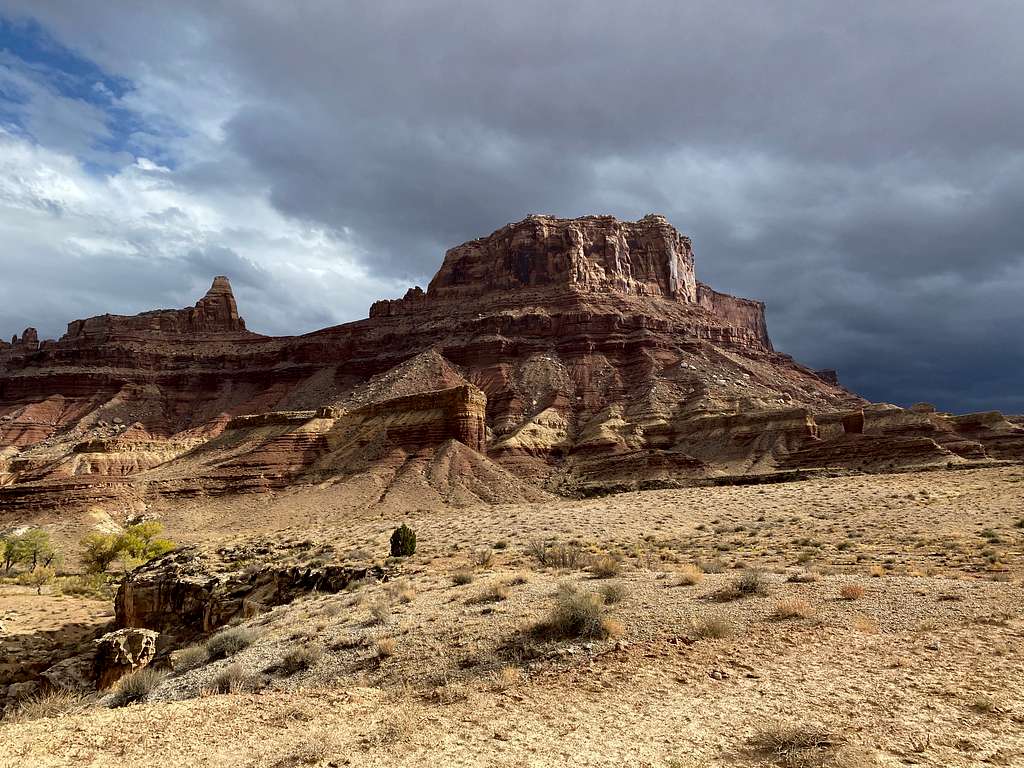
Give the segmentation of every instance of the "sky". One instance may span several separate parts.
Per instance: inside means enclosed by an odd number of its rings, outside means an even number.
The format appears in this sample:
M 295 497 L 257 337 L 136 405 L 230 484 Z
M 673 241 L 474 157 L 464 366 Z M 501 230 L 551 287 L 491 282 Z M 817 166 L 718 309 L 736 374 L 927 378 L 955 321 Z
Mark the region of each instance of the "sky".
M 9 336 L 30 325 L 55 338 L 73 318 L 193 305 L 217 274 L 228 274 L 249 328 L 269 335 L 298 333 L 365 317 L 372 302 L 429 282 L 446 249 L 534 213 L 574 216 L 606 213 L 630 220 L 660 212 L 693 240 L 699 278 L 720 290 L 765 301 L 774 346 L 813 368 L 837 368 L 842 382 L 869 399 L 906 405 L 927 400 L 946 410 L 1024 412 L 1024 174 L 1024 4 L 1014 0 L 866 0 L 853 4 L 798 0 L 613 2 L 574 0 L 498 2 L 439 0 L 256 2 L 106 0 L 101 3 L 0 0 L 0 335 Z

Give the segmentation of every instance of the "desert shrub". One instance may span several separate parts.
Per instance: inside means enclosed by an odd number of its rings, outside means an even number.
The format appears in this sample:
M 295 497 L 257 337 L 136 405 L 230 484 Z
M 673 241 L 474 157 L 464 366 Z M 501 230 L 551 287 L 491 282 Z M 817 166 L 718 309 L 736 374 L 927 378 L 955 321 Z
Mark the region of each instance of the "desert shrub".
M 493 550 L 485 547 L 483 548 L 479 548 L 474 551 L 472 557 L 473 564 L 479 567 L 486 567 L 490 565 L 493 559 Z
M 727 602 L 754 595 L 764 595 L 768 593 L 768 583 L 763 573 L 755 570 L 748 570 L 731 583 L 722 588 L 713 594 L 713 598 L 719 602 Z
M 172 662 L 172 666 L 175 672 L 183 672 L 194 669 L 207 663 L 210 659 L 209 653 L 205 645 L 197 644 L 185 648 L 173 654 L 171 658 Z
M 88 706 L 91 700 L 82 693 L 65 689 L 57 688 L 41 693 L 36 693 L 20 700 L 4 714 L 3 720 L 9 722 L 22 722 L 52 717 L 80 710 Z
M 302 645 L 287 652 L 278 666 L 284 674 L 290 675 L 312 667 L 323 657 L 323 648 L 317 644 Z
M 454 572 L 451 577 L 454 584 L 460 586 L 470 584 L 474 579 L 474 575 L 472 571 L 466 568 L 462 568 Z
M 176 545 L 171 541 L 160 537 L 164 527 L 157 521 L 146 521 L 127 527 L 121 534 L 90 533 L 81 540 L 81 548 L 80 559 L 87 572 L 97 574 L 106 572 L 115 561 L 120 560 L 124 566 L 140 564 L 173 550 Z
M 692 627 L 694 634 L 699 637 L 717 639 L 728 637 L 736 633 L 736 629 L 735 624 L 727 618 L 717 615 L 710 615 L 693 620 Z
M 847 738 L 819 725 L 802 723 L 798 724 L 775 723 L 762 728 L 750 739 L 750 746 L 755 753 L 781 768 L 866 768 L 878 763 L 866 753 L 846 747 Z
M 385 595 L 381 595 L 369 602 L 368 606 L 369 610 L 369 614 L 368 623 L 372 625 L 378 625 L 386 623 L 390 619 L 392 612 L 392 606 L 390 601 Z
M 392 557 L 406 557 L 414 554 L 416 549 L 416 533 L 404 523 L 393 531 L 390 541 L 390 552 Z
M 592 559 L 588 569 L 596 578 L 610 578 L 618 575 L 620 571 L 620 563 L 618 559 L 609 555 L 602 555 Z
M 507 579 L 505 583 L 509 586 L 516 586 L 529 583 L 530 579 L 529 574 L 521 572 L 513 575 L 513 576 Z
M 112 589 L 107 579 L 100 574 L 87 574 L 59 578 L 58 587 L 63 594 L 77 596 L 108 600 L 112 598 Z
M 861 598 L 865 595 L 866 591 L 864 587 L 858 584 L 852 583 L 841 585 L 840 592 L 840 596 L 845 600 L 857 600 Z
M 18 584 L 35 588 L 38 595 L 41 595 L 43 587 L 53 582 L 55 575 L 54 569 L 40 564 L 33 567 L 30 571 L 26 571 L 18 575 L 17 580 Z
M 603 598 L 606 604 L 610 605 L 615 604 L 620 602 L 628 596 L 628 590 L 625 585 L 620 582 L 614 582 L 602 585 L 599 591 Z
M 256 691 L 263 687 L 263 681 L 259 676 L 245 671 L 239 663 L 233 663 L 214 676 L 212 690 L 217 693 L 239 693 Z
M 388 583 L 387 592 L 391 600 L 402 603 L 408 603 L 412 601 L 416 594 L 416 590 L 407 579 L 403 578 Z
M 615 633 L 617 626 L 607 620 L 605 602 L 600 594 L 580 590 L 573 588 L 563 588 L 557 593 L 555 606 L 546 619 L 536 625 L 535 634 L 555 638 L 605 638 Z
M 697 564 L 698 568 L 705 573 L 712 574 L 718 574 L 723 573 L 726 569 L 726 563 L 720 558 L 715 558 L 711 560 L 699 560 Z
M 210 660 L 215 660 L 235 655 L 250 646 L 258 637 L 257 633 L 246 627 L 230 627 L 219 632 L 208 639 L 205 646 Z
M 583 555 L 583 550 L 581 546 L 574 543 L 560 544 L 538 540 L 532 540 L 528 546 L 528 553 L 536 559 L 541 566 L 568 569 L 574 569 L 578 567 Z
M 801 599 L 786 599 L 777 604 L 772 614 L 773 620 L 785 620 L 799 618 L 808 618 L 814 614 L 814 610 L 808 601 Z
M 704 573 L 697 565 L 686 565 L 678 571 L 675 583 L 679 586 L 693 586 L 701 582 L 704 577 Z
M 380 637 L 375 644 L 375 651 L 378 659 L 384 659 L 392 657 L 396 651 L 397 642 L 395 638 L 391 637 Z
M 491 682 L 492 689 L 496 691 L 504 691 L 515 687 L 522 681 L 522 672 L 518 667 L 506 665 L 492 675 Z
M 121 707 L 144 700 L 166 677 L 166 672 L 145 667 L 128 673 L 119 679 L 113 687 L 113 693 L 110 703 L 110 707 Z
M 505 584 L 497 583 L 489 586 L 481 593 L 469 601 L 472 603 L 488 603 L 499 602 L 507 599 L 509 595 L 509 589 Z
M 813 583 L 818 581 L 818 575 L 811 571 L 802 570 L 792 574 L 785 580 L 789 583 L 796 583 L 800 584 L 807 583 Z

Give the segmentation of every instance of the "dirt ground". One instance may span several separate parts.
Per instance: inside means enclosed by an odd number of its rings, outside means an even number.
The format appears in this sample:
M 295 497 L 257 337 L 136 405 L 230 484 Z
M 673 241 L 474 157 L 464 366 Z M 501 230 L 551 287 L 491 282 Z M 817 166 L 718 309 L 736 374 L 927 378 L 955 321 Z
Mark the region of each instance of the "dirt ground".
M 191 501 L 159 510 L 172 539 L 209 545 L 256 536 L 331 542 L 338 550 L 384 556 L 394 526 L 405 521 L 417 531 L 419 550 L 401 564 L 402 578 L 334 595 L 313 595 L 246 621 L 255 641 L 232 657 L 171 674 L 141 703 L 113 710 L 96 701 L 53 717 L 0 725 L 0 766 L 423 766 L 847 766 L 1024 766 L 1024 468 L 831 478 L 774 485 L 639 492 L 586 500 L 455 509 L 362 511 L 331 486 L 258 497 Z M 534 631 L 566 594 L 600 593 L 609 636 L 550 638 Z M 533 552 L 542 540 L 559 542 L 579 560 L 562 567 L 540 565 Z M 218 676 L 230 667 L 260 682 L 256 692 L 213 693 Z M 317 650 L 300 669 L 282 670 L 282 662 L 296 649 Z M 752 571 L 760 574 L 749 594 L 728 592 Z M 808 749 L 797 749 L 794 735 L 813 735 Z

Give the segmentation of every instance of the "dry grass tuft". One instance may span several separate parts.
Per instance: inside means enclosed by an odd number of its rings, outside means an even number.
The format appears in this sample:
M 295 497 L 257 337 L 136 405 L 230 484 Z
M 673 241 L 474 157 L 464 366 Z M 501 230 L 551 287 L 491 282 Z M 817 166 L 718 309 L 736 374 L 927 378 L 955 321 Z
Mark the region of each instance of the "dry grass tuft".
M 521 683 L 523 675 L 519 667 L 506 665 L 492 675 L 491 686 L 492 690 L 497 691 L 505 691 L 516 687 Z
M 704 578 L 704 573 L 700 567 L 691 564 L 685 566 L 678 571 L 675 581 L 676 586 L 694 586 L 702 582 Z
M 89 697 L 80 692 L 57 688 L 43 693 L 34 694 L 18 701 L 16 705 L 7 711 L 0 721 L 14 723 L 48 718 L 85 709 L 92 701 Z
M 794 598 L 781 601 L 777 604 L 772 614 L 772 619 L 777 620 L 784 620 L 800 618 L 808 618 L 814 615 L 815 611 L 808 601 Z
M 619 560 L 613 556 L 607 555 L 601 555 L 592 559 L 588 569 L 592 575 L 598 578 L 611 578 L 619 575 L 621 568 Z
M 601 586 L 599 590 L 606 604 L 611 605 L 619 603 L 628 596 L 629 591 L 625 585 L 620 582 L 612 582 Z
M 416 594 L 416 590 L 407 579 L 403 578 L 388 583 L 387 594 L 392 601 L 406 604 L 411 602 L 414 598 Z
M 560 544 L 538 540 L 533 540 L 528 546 L 528 553 L 536 559 L 541 566 L 562 569 L 575 569 L 579 566 L 583 556 L 583 548 L 576 543 Z
M 475 577 L 472 571 L 467 568 L 463 568 L 454 572 L 451 577 L 454 584 L 460 586 L 466 585 L 472 583 Z
M 858 584 L 852 583 L 841 585 L 840 592 L 840 596 L 845 600 L 859 600 L 865 595 L 866 591 L 864 587 Z
M 489 586 L 480 594 L 466 601 L 471 604 L 490 603 L 498 602 L 506 600 L 510 594 L 509 589 L 505 584 L 497 583 Z
M 866 768 L 877 765 L 877 761 L 866 751 L 847 747 L 848 739 L 843 735 L 816 724 L 796 724 L 776 723 L 759 730 L 749 742 L 754 752 L 780 768 Z
M 695 635 L 702 638 L 720 639 L 736 634 L 737 629 L 735 624 L 730 620 L 722 616 L 712 615 L 692 620 L 692 630 Z
M 380 637 L 375 643 L 375 653 L 377 658 L 382 660 L 393 657 L 397 646 L 397 640 L 393 637 Z
M 259 676 L 245 671 L 239 663 L 233 663 L 216 675 L 213 680 L 212 693 L 231 694 L 256 691 L 263 687 L 263 681 Z
M 716 591 L 711 597 L 718 602 L 727 602 L 755 595 L 762 596 L 768 594 L 769 590 L 768 581 L 762 572 L 754 570 L 747 570 L 732 583 Z
M 207 663 L 210 659 L 209 653 L 205 645 L 199 644 L 189 646 L 174 653 L 171 657 L 171 661 L 172 667 L 175 672 L 180 673 L 197 668 Z
M 232 627 L 223 630 L 209 638 L 206 643 L 206 651 L 210 660 L 215 660 L 232 656 L 247 648 L 258 639 L 257 633 L 251 629 L 243 627 Z
M 556 638 L 605 638 L 611 636 L 617 631 L 621 633 L 621 624 L 607 620 L 605 601 L 600 594 L 578 590 L 574 587 L 564 587 L 557 593 L 555 606 L 548 617 L 534 626 L 533 633 L 541 637 Z
M 309 644 L 295 648 L 286 653 L 278 668 L 286 675 L 291 675 L 311 668 L 323 657 L 323 648 L 317 644 Z
M 166 677 L 165 671 L 145 667 L 128 673 L 119 679 L 114 685 L 112 698 L 110 699 L 109 706 L 114 707 L 122 707 L 137 702 L 143 701 Z

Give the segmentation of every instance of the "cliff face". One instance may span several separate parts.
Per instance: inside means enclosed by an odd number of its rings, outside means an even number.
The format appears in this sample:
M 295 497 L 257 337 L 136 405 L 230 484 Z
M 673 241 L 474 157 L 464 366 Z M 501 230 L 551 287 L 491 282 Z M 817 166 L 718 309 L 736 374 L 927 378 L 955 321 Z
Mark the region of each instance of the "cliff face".
M 202 335 L 224 335 L 241 336 L 248 335 L 244 321 L 239 315 L 228 277 L 216 276 L 208 292 L 193 307 L 179 310 L 158 310 L 131 316 L 105 315 L 71 322 L 62 341 L 67 342 L 81 341 L 98 342 L 114 337 L 135 336 L 160 336 L 183 337 Z
M 424 494 L 444 500 L 526 498 L 538 487 L 566 490 L 630 482 L 690 479 L 809 466 L 896 466 L 1024 455 L 1024 428 L 998 417 L 958 421 L 935 414 L 864 415 L 864 400 L 771 348 L 761 303 L 725 295 L 696 281 L 691 243 L 657 215 L 631 223 L 600 216 L 569 220 L 533 216 L 451 250 L 427 290 L 411 289 L 403 300 L 375 302 L 367 319 L 296 337 L 269 338 L 246 331 L 226 278 L 219 277 L 195 307 L 74 321 L 60 340 L 39 343 L 31 332 L 0 348 L 0 505 L 11 509 L 129 498 L 144 494 L 262 490 L 290 483 L 372 478 L 372 498 L 383 498 L 397 482 L 411 501 Z M 916 443 L 893 439 L 912 429 Z
M 586 217 L 568 220 L 544 216 L 531 216 L 520 222 L 507 226 L 488 236 L 448 250 L 440 270 L 429 285 L 427 296 L 433 298 L 477 296 L 485 293 L 526 288 L 567 288 L 582 291 L 612 291 L 636 295 L 658 295 L 690 302 L 697 300 L 691 241 L 673 228 L 664 217 L 651 215 L 637 222 L 622 222 L 610 217 Z

